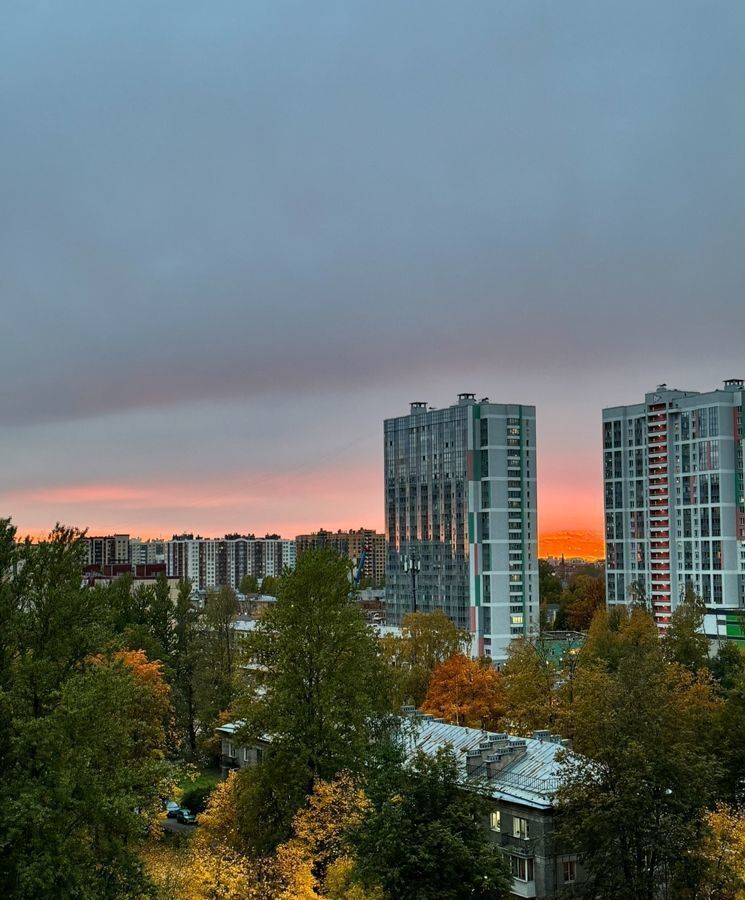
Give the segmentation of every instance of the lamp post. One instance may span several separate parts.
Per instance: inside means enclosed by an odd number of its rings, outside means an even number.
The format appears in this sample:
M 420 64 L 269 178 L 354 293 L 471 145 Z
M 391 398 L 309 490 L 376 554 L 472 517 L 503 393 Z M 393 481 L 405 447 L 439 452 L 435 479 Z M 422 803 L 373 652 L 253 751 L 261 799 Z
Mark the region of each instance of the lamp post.
M 404 571 L 411 573 L 412 585 L 413 613 L 417 613 L 417 597 L 416 593 L 417 579 L 418 574 L 421 568 L 420 560 L 415 552 L 410 551 L 404 559 L 403 564 Z

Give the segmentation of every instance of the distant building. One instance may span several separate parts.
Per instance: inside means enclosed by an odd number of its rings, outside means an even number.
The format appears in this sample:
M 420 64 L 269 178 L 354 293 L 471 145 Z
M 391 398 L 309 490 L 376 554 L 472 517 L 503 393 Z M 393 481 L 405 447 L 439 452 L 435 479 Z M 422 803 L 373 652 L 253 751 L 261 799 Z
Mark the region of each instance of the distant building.
M 189 578 L 196 590 L 207 590 L 225 585 L 237 590 L 244 575 L 252 575 L 260 581 L 266 576 L 279 577 L 285 569 L 294 569 L 296 562 L 295 541 L 282 539 L 279 535 L 268 535 L 262 539 L 251 535 L 228 534 L 223 538 L 205 538 L 191 534 L 173 535 L 171 540 L 165 542 L 165 553 L 168 576 L 180 578 Z
M 669 389 L 664 384 L 646 395 L 642 403 L 603 409 L 603 439 L 607 599 L 609 604 L 627 604 L 635 598 L 648 602 L 660 630 L 667 629 L 671 615 L 688 587 L 702 597 L 708 610 L 704 626 L 709 637 L 745 640 L 745 478 L 743 456 L 743 380 L 729 379 L 720 390 L 702 393 Z
M 148 540 L 144 541 L 138 538 L 130 538 L 129 544 L 130 550 L 130 562 L 134 565 L 156 564 L 165 562 L 165 542 L 161 539 Z
M 128 533 L 102 536 L 86 536 L 86 565 L 102 565 L 127 564 L 131 563 L 130 554 L 130 539 Z
M 507 647 L 514 638 L 536 632 L 539 626 L 535 413 L 533 406 L 490 403 L 486 398 L 477 402 L 473 394 L 460 394 L 457 404 L 440 410 L 423 403 L 411 403 L 410 414 L 384 421 L 384 477 L 387 550 L 386 595 L 389 621 L 399 623 L 405 613 L 415 608 L 420 611 L 441 609 L 462 628 L 469 629 L 474 637 L 472 651 L 499 660 L 505 659 Z M 404 567 L 418 569 L 415 594 L 412 573 Z
M 356 530 L 331 532 L 323 529 L 307 534 L 297 535 L 296 540 L 298 559 L 309 549 L 329 548 L 334 550 L 341 556 L 355 562 L 360 560 L 363 548 L 366 548 L 365 561 L 363 567 L 362 577 L 375 586 L 383 585 L 385 576 L 386 554 L 385 536 L 373 529 L 360 528 Z

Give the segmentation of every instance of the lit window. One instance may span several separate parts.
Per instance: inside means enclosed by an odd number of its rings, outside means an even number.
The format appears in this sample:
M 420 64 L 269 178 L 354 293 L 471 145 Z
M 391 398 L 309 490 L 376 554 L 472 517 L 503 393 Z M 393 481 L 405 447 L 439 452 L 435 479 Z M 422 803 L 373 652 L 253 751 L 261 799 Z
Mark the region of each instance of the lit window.
M 512 822 L 512 831 L 513 837 L 519 838 L 524 840 L 528 838 L 529 834 L 528 829 L 528 820 L 522 817 L 514 816 Z
M 497 832 L 501 831 L 501 814 L 499 810 L 490 812 L 490 826 L 491 830 Z

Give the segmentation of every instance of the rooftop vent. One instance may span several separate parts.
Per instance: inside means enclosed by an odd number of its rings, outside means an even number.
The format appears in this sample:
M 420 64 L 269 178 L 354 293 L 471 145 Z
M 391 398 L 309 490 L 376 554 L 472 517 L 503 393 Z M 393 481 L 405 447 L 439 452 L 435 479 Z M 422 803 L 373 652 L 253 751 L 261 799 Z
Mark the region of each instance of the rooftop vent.
M 418 402 L 410 402 L 410 410 L 411 414 L 419 412 L 427 412 L 427 402 L 416 401 Z
M 475 403 L 475 393 L 458 393 L 458 403 L 462 404 Z
M 733 378 L 735 379 L 726 379 L 724 382 L 724 386 L 725 390 L 742 390 L 745 386 L 745 381 L 742 379 Z

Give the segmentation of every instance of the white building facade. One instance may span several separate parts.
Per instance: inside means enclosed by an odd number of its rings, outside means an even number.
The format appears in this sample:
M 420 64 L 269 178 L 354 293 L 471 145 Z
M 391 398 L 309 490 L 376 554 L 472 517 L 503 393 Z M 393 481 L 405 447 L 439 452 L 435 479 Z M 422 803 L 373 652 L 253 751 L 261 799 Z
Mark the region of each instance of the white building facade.
M 456 405 L 440 409 L 412 402 L 409 415 L 384 421 L 386 539 L 387 543 L 386 592 L 389 620 L 399 625 L 403 616 L 415 607 L 419 612 L 440 609 L 473 636 L 472 653 L 503 661 L 511 639 L 538 631 L 539 617 L 537 550 L 536 422 L 534 406 L 489 403 L 487 397 L 477 402 L 473 394 L 460 394 Z M 416 559 L 416 596 L 411 572 L 404 569 L 408 559 Z
M 649 605 L 661 631 L 668 626 L 672 612 L 687 589 L 695 591 L 707 605 L 705 631 L 711 638 L 742 638 L 745 607 L 745 506 L 743 458 L 743 380 L 730 378 L 721 389 L 705 393 L 667 389 L 666 384 L 645 395 L 644 403 L 603 410 L 603 438 L 607 603 L 626 604 L 638 597 Z
M 295 542 L 272 534 L 262 539 L 251 536 L 228 535 L 224 538 L 205 538 L 188 534 L 175 536 L 165 543 L 167 572 L 170 577 L 188 578 L 196 590 L 207 590 L 226 585 L 238 591 L 242 577 L 249 574 L 260 580 L 267 576 L 279 577 L 285 569 L 294 569 L 296 560 Z

